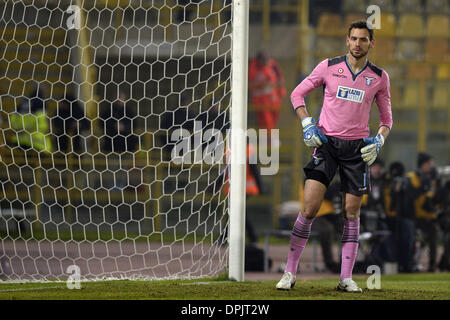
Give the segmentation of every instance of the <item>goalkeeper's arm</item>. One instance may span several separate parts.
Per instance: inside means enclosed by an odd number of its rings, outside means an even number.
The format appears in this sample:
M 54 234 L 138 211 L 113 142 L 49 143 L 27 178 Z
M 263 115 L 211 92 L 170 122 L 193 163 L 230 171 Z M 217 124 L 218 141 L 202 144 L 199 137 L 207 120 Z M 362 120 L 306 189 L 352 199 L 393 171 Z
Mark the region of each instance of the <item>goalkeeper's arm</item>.
M 369 166 L 373 164 L 379 153 L 390 131 L 389 127 L 382 125 L 379 129 L 377 135 L 374 137 L 365 138 L 363 139 L 366 144 L 366 146 L 361 149 L 362 158 Z
M 316 127 L 316 124 L 314 118 L 310 117 L 307 112 L 305 106 L 301 106 L 295 109 L 298 116 L 301 120 L 303 129 L 303 136 L 305 144 L 310 147 L 320 147 L 323 143 L 327 143 L 328 141 L 326 137 L 320 129 Z
M 388 74 L 383 70 L 381 79 L 383 82 L 382 88 L 378 91 L 375 97 L 376 102 L 379 110 L 380 120 L 380 126 L 376 137 L 363 138 L 366 146 L 361 149 L 362 159 L 370 166 L 374 162 L 378 155 L 392 127 L 393 122 L 392 119 L 391 103 L 390 94 L 390 83 Z
M 295 109 L 297 115 L 300 120 L 302 120 L 307 117 L 309 117 L 309 115 L 307 111 L 305 106 L 299 106 L 301 107 L 297 107 L 296 110 Z
M 390 128 L 384 125 L 380 126 L 380 127 L 378 131 L 378 134 L 381 134 L 383 136 L 384 140 L 386 140 L 390 132 Z

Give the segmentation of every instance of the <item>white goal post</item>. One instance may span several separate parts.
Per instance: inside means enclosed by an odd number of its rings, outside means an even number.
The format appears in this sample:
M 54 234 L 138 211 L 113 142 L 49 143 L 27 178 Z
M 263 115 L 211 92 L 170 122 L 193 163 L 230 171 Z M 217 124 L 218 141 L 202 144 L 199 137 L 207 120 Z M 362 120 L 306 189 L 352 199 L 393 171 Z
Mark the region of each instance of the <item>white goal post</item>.
M 231 170 L 230 179 L 233 183 L 230 184 L 230 229 L 229 278 L 238 281 L 244 281 L 245 237 L 245 209 L 246 205 L 245 200 L 246 181 L 244 177 L 246 176 L 246 143 L 247 117 L 248 61 L 248 27 L 249 5 L 247 0 L 238 0 L 234 2 L 233 10 L 232 57 L 233 64 L 232 71 L 232 106 L 231 121 L 232 125 L 231 146 Z
M 86 0 L 36 1 L 0 0 L 0 281 L 66 281 L 75 272 L 82 281 L 113 279 L 181 279 L 217 276 L 228 271 L 228 279 L 244 281 L 246 136 L 247 118 L 248 0 Z M 227 149 L 231 154 L 231 162 L 225 161 Z

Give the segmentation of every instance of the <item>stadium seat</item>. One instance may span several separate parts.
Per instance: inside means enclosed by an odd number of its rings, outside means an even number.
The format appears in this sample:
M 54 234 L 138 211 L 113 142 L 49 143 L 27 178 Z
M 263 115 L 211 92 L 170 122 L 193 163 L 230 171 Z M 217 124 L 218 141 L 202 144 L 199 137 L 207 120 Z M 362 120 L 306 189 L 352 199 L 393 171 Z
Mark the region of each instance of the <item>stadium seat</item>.
M 424 64 L 412 64 L 408 66 L 407 71 L 406 79 L 420 80 L 421 79 L 430 79 L 432 76 L 432 67 L 428 65 Z
M 404 90 L 401 103 L 400 102 L 400 107 L 407 109 L 414 109 L 418 107 L 419 99 L 419 85 L 416 83 L 408 83 L 404 88 Z
M 394 52 L 395 44 L 393 39 L 381 38 L 376 40 L 375 45 L 371 52 L 371 57 L 374 62 L 378 62 L 379 63 L 393 60 L 394 56 Z
M 426 41 L 425 48 L 425 60 L 429 62 L 445 62 L 450 60 L 449 54 L 448 41 L 445 39 L 429 39 Z
M 444 64 L 438 64 L 436 68 L 436 79 L 441 80 L 450 79 L 450 64 L 446 63 Z
M 433 87 L 431 102 L 431 108 L 436 109 L 447 109 L 450 107 L 449 104 L 449 100 L 448 89 L 450 84 L 448 82 L 442 82 L 436 83 Z
M 425 11 L 428 13 L 440 13 L 440 14 L 444 13 L 448 14 L 449 12 L 449 8 L 448 1 L 446 0 L 427 0 L 426 3 L 426 7 Z
M 340 36 L 345 35 L 345 33 L 342 23 L 341 16 L 337 14 L 327 13 L 322 13 L 319 18 L 318 24 L 317 27 L 317 34 L 323 36 Z
M 394 5 L 392 0 L 371 0 L 369 4 L 370 5 L 376 5 L 380 7 L 380 11 L 384 13 L 391 13 L 395 11 Z
M 315 55 L 316 64 L 317 64 L 326 59 L 328 59 L 332 57 L 337 56 L 333 53 L 331 53 L 331 54 L 319 51 L 317 51 Z
M 352 13 L 346 15 L 344 21 L 344 27 L 346 30 L 346 32 L 348 27 L 352 22 L 356 21 L 361 20 L 365 21 L 367 18 L 366 16 L 361 14 Z
M 442 15 L 431 15 L 429 16 L 428 16 L 426 28 L 426 33 L 427 37 L 438 38 L 448 38 L 449 36 L 449 20 L 448 16 Z
M 341 7 L 342 11 L 347 13 L 350 12 L 365 12 L 367 6 L 366 1 L 356 0 L 343 0 Z
M 404 66 L 397 64 L 387 64 L 389 65 L 384 65 L 383 68 L 388 74 L 390 79 L 393 80 L 403 79 L 404 77 Z
M 420 41 L 410 40 L 401 40 L 398 44 L 396 50 L 396 57 L 398 60 L 409 61 L 413 60 L 414 61 L 421 61 L 423 58 L 423 46 L 421 42 Z
M 321 55 L 325 54 L 325 56 L 329 57 L 333 57 L 335 56 L 344 54 L 346 52 L 345 47 L 345 42 L 342 38 L 332 37 L 319 37 L 317 38 L 316 47 L 316 53 L 320 54 Z
M 400 13 L 413 12 L 415 13 L 424 11 L 420 0 L 397 0 L 397 11 Z
M 418 38 L 424 36 L 424 24 L 422 16 L 417 14 L 404 14 L 400 16 L 396 35 L 401 37 L 405 37 Z
M 380 37 L 393 37 L 395 36 L 396 24 L 395 16 L 392 14 L 388 13 L 386 14 L 381 14 L 380 20 L 381 26 L 381 28 L 375 31 L 375 38 Z
M 400 101 L 401 95 L 401 91 L 400 87 L 394 84 L 390 86 L 391 104 L 392 109 L 397 109 L 401 108 L 401 99 Z

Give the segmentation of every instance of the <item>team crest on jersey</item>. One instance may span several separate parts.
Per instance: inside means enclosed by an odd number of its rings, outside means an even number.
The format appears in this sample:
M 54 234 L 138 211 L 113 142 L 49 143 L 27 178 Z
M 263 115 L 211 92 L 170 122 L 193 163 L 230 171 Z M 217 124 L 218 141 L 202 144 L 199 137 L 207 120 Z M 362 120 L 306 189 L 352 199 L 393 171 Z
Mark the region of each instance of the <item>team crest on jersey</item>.
M 347 100 L 359 103 L 362 103 L 365 92 L 365 91 L 343 86 L 338 86 L 336 97 L 340 99 Z
M 364 76 L 364 77 L 366 80 L 366 85 L 369 86 L 370 86 L 372 82 L 375 78 L 374 77 L 370 77 Z

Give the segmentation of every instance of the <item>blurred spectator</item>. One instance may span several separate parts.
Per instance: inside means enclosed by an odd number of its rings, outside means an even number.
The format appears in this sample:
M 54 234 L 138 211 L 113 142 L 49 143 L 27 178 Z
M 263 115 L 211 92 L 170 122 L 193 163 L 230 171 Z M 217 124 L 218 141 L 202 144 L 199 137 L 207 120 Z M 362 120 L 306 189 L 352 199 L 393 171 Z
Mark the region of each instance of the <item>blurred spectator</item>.
M 369 193 L 364 195 L 362 199 L 361 212 L 361 224 L 365 232 L 372 232 L 373 236 L 370 240 L 371 248 L 371 252 L 368 258 L 370 260 L 369 264 L 375 264 L 383 266 L 385 262 L 391 262 L 395 261 L 395 244 L 393 240 L 392 235 L 387 223 L 386 216 L 385 194 L 385 190 L 387 183 L 384 166 L 384 162 L 377 158 L 374 163 L 370 166 L 370 183 L 371 187 Z
M 281 69 L 276 61 L 268 56 L 266 52 L 260 51 L 254 59 L 250 60 L 249 67 L 249 87 L 251 103 L 256 113 L 258 124 L 261 129 L 267 129 L 270 137 L 270 130 L 276 128 L 278 122 L 281 104 L 286 93 L 286 89 L 284 86 L 283 74 Z
M 251 159 L 256 159 L 255 155 L 257 151 L 256 146 L 252 145 L 251 143 L 247 143 L 247 159 L 246 182 L 246 198 L 257 196 L 263 194 L 263 186 L 261 178 L 259 171 L 258 163 L 252 163 Z M 246 213 L 246 230 L 249 240 L 251 244 L 255 244 L 258 240 L 253 226 L 249 220 Z
M 208 137 L 207 138 L 204 134 L 203 139 L 206 142 L 202 145 L 202 149 L 205 154 L 217 156 L 222 155 L 226 148 L 227 139 L 227 135 L 229 131 L 230 127 L 230 117 L 229 110 L 221 101 L 215 102 L 213 98 L 212 105 L 200 120 L 203 121 L 204 125 L 203 134 L 208 133 Z M 210 129 L 213 136 L 210 139 L 208 131 L 209 131 Z M 220 134 L 221 138 L 218 137 Z
M 333 273 L 340 273 L 340 263 L 334 259 L 333 250 L 333 242 L 338 239 L 338 234 L 342 234 L 342 219 L 340 218 L 342 198 L 340 191 L 340 183 L 336 182 L 331 184 L 325 193 L 323 201 L 312 226 L 311 231 L 318 233 L 320 243 L 323 257 L 326 268 Z
M 42 151 L 48 153 L 52 151 L 52 146 L 49 134 L 49 125 L 48 118 L 46 114 L 46 99 L 44 91 L 41 85 L 35 84 L 32 94 L 28 97 L 25 97 L 17 108 L 17 112 L 10 115 L 10 120 L 11 128 L 16 131 L 16 135 L 13 135 L 11 139 L 12 144 L 20 146 L 23 150 L 32 149 L 38 152 Z
M 225 19 L 221 21 L 227 22 L 231 22 L 232 2 L 232 0 L 225 0 L 224 5 L 224 9 L 222 10 L 222 14 L 224 18 Z
M 282 103 L 287 91 L 285 85 L 283 72 L 279 64 L 275 59 L 271 58 L 268 59 L 268 64 L 272 69 L 275 73 L 276 77 L 275 94 L 275 100 L 274 105 L 277 109 L 281 108 Z
M 200 121 L 197 126 L 201 125 L 203 127 L 205 120 L 205 115 L 198 112 L 197 103 L 199 102 L 193 102 L 189 95 L 184 94 L 180 96 L 180 104 L 174 111 L 168 110 L 162 114 L 161 119 L 160 128 L 164 131 L 159 135 L 158 139 L 164 153 L 164 159 L 169 160 L 172 149 L 179 143 L 182 138 L 174 134 L 176 130 L 187 130 L 189 134 L 189 142 L 192 147 L 193 141 L 193 134 L 195 123 L 195 121 Z
M 32 94 L 28 97 L 24 97 L 17 109 L 17 112 L 10 114 L 10 124 L 15 133 L 11 138 L 11 142 L 12 146 L 19 146 L 21 149 L 18 157 L 27 164 L 37 169 L 45 164 L 41 162 L 42 155 L 52 152 L 52 145 L 49 133 L 49 124 L 48 117 L 46 113 L 46 95 L 41 84 L 34 83 Z M 24 233 L 26 229 L 26 218 L 24 214 L 23 216 L 16 216 L 18 223 L 20 235 Z M 40 183 L 40 181 L 34 182 L 25 182 L 28 183 Z M 24 180 L 30 177 L 23 177 Z M 37 154 L 41 152 L 41 157 Z M 25 152 L 22 155 L 22 150 Z
M 230 116 L 227 108 L 222 108 L 221 102 L 215 102 L 213 99 L 212 105 L 209 109 L 206 116 L 203 120 L 205 123 L 205 129 L 215 129 L 220 131 L 224 135 L 226 134 L 226 130 L 230 128 Z
M 103 152 L 108 153 L 112 152 L 116 153 L 131 152 L 136 151 L 138 144 L 138 140 L 137 136 L 133 134 L 134 120 L 136 116 L 136 110 L 127 104 L 127 95 L 121 91 L 117 100 L 112 105 L 108 104 L 100 105 L 99 116 L 100 114 L 101 127 L 104 133 L 103 140 Z
M 263 194 L 263 186 L 261 178 L 259 171 L 259 167 L 257 163 L 253 163 L 252 159 L 256 159 L 255 155 L 257 151 L 256 146 L 255 146 L 247 141 L 247 151 L 246 186 L 246 199 Z M 258 240 L 253 226 L 248 218 L 248 215 L 246 214 L 245 226 L 247 235 L 249 240 L 250 244 L 255 244 Z M 223 192 L 227 194 L 230 192 L 229 188 L 228 178 L 228 168 L 225 173 L 225 183 L 223 188 Z M 227 164 L 229 164 L 230 157 L 230 153 L 227 151 L 226 158 Z
M 450 271 L 450 195 L 450 181 L 446 181 L 448 182 L 439 190 L 438 195 L 438 200 L 441 207 L 441 212 L 438 217 L 438 221 L 442 231 L 443 231 L 443 241 L 444 251 L 439 262 L 438 266 L 441 271 Z
M 399 206 L 398 202 L 402 200 L 396 195 L 400 192 L 404 179 L 405 170 L 403 164 L 399 162 L 394 162 L 389 166 L 389 170 L 385 177 L 385 181 L 383 193 L 384 193 L 384 201 L 385 205 L 384 207 L 386 215 L 386 224 L 391 234 L 389 240 L 393 256 L 397 262 L 398 260 L 398 254 L 401 249 L 399 245 L 400 238 L 399 237 L 399 225 L 398 216 Z M 415 238 L 411 238 L 411 246 L 412 246 Z
M 370 192 L 362 197 L 361 214 L 361 223 L 365 231 L 384 230 L 388 228 L 385 224 L 385 219 L 386 215 L 385 210 L 385 201 L 383 191 L 384 191 L 385 181 L 384 162 L 378 158 L 370 167 Z M 369 226 L 370 222 L 373 225 Z
M 425 235 L 425 241 L 429 247 L 429 260 L 428 271 L 433 273 L 436 269 L 437 265 L 436 266 L 438 239 L 437 209 L 435 205 L 435 197 L 437 189 L 437 172 L 435 167 L 433 158 L 429 154 L 423 153 L 419 153 L 417 163 L 418 170 L 407 174 L 408 180 L 405 192 L 405 202 L 407 210 L 413 212 L 415 217 L 416 227 Z
M 121 91 L 117 100 L 112 105 L 108 104 L 100 105 L 99 115 L 100 121 L 100 125 L 103 130 L 102 145 L 101 143 L 102 152 L 107 154 L 114 153 L 107 158 L 107 168 L 114 173 L 114 177 L 107 180 L 102 183 L 107 188 L 113 188 L 117 191 L 130 187 L 129 176 L 129 170 L 134 166 L 133 153 L 137 150 L 139 141 L 137 136 L 133 134 L 133 129 L 135 125 L 136 110 L 129 105 L 127 94 Z
M 181 142 L 182 138 L 177 134 L 176 130 L 186 130 L 182 137 L 185 139 L 189 137 L 190 148 L 191 152 L 195 147 L 195 135 L 203 134 L 200 141 L 201 145 L 200 151 L 204 152 L 209 142 L 204 136 L 207 131 L 211 129 L 215 130 L 214 134 L 221 133 L 223 141 L 230 126 L 230 120 L 228 108 L 222 108 L 221 103 L 213 100 L 206 105 L 202 105 L 203 101 L 193 101 L 189 96 L 183 94 L 180 98 L 180 106 L 174 110 L 167 110 L 161 115 L 160 126 L 161 132 L 158 137 L 158 142 L 164 152 L 165 157 L 170 156 L 171 152 L 175 145 Z M 222 146 L 222 153 L 223 155 L 224 146 Z
M 84 111 L 80 103 L 72 94 L 68 93 L 63 100 L 59 103 L 56 116 L 52 118 L 52 131 L 56 137 L 56 149 L 62 152 L 67 153 L 72 151 L 79 154 L 85 151 L 82 134 L 82 132 L 89 129 L 90 127 L 88 119 L 84 117 Z
M 193 12 L 197 12 L 199 10 L 196 10 L 197 6 L 197 4 L 202 0 L 177 0 L 178 5 L 180 5 L 177 16 L 177 22 L 181 23 L 183 22 L 196 20 L 199 17 L 195 16 L 191 16 Z
M 384 196 L 386 217 L 386 222 L 389 228 L 393 233 L 397 226 L 397 220 L 399 205 L 397 202 L 401 199 L 395 197 L 396 191 L 400 190 L 401 187 L 404 180 L 405 170 L 404 165 L 400 162 L 393 162 L 389 167 L 389 171 L 385 178 L 386 180 L 384 192 Z
M 404 176 L 404 168 L 402 164 L 397 164 L 396 169 L 392 168 L 392 172 L 396 172 L 395 178 L 392 177 L 390 188 L 390 195 L 391 201 L 390 210 L 397 213 L 398 231 L 398 252 L 397 250 L 398 266 L 399 272 L 411 272 L 416 271 L 416 266 L 414 260 L 415 227 L 414 218 L 414 209 L 411 202 L 409 202 L 408 195 L 411 191 L 411 183 L 409 179 Z

